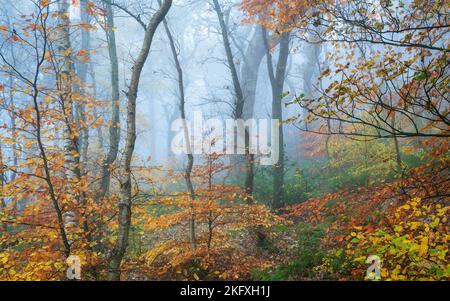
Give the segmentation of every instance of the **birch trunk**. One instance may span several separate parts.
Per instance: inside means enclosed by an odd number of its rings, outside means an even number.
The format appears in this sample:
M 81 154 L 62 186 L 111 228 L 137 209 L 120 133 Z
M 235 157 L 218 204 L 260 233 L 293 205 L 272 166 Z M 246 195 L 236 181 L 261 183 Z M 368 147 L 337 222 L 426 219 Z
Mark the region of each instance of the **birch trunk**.
M 65 125 L 64 138 L 66 142 L 64 155 L 65 159 L 65 167 L 67 179 L 71 187 L 79 181 L 81 176 L 80 163 L 79 136 L 79 132 L 76 125 L 76 120 L 74 114 L 75 108 L 79 115 L 79 109 L 78 105 L 74 104 L 73 97 L 73 86 L 74 67 L 70 37 L 70 23 L 69 12 L 70 4 L 69 0 L 58 0 L 59 25 L 59 40 L 58 51 L 61 57 L 60 66 L 61 72 L 59 76 L 59 85 L 61 105 L 65 120 Z M 77 226 L 77 218 L 74 211 L 68 211 L 63 214 L 65 227 L 67 233 L 69 228 Z M 77 191 L 74 191 L 70 186 L 69 193 L 73 195 L 78 202 L 80 198 Z M 69 243 L 72 244 L 73 240 L 69 237 Z M 66 236 L 70 237 L 69 232 Z

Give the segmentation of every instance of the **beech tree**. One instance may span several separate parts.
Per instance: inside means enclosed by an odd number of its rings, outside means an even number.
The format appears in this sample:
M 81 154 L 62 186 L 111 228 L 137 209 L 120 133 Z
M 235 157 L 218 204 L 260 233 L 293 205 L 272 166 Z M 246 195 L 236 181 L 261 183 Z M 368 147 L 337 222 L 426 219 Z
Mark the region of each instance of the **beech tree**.
M 122 161 L 122 174 L 120 180 L 120 200 L 118 205 L 119 211 L 118 216 L 119 228 L 117 241 L 112 251 L 109 267 L 109 280 L 120 280 L 120 265 L 126 250 L 131 222 L 132 204 L 132 196 L 131 162 L 135 146 L 136 136 L 136 103 L 141 73 L 148 56 L 156 30 L 167 14 L 172 4 L 172 0 L 165 0 L 147 25 L 141 25 L 145 31 L 143 43 L 139 54 L 132 68 L 131 80 L 127 92 L 127 125 L 124 155 Z

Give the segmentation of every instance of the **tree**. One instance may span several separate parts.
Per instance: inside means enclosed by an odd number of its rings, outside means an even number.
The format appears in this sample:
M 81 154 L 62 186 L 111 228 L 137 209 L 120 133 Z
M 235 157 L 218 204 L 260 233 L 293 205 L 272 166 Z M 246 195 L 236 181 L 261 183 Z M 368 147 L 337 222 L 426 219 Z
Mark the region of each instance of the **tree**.
M 147 25 L 143 25 L 145 32 L 143 43 L 139 54 L 132 68 L 131 80 L 127 92 L 127 120 L 126 141 L 122 166 L 122 174 L 120 178 L 120 200 L 118 206 L 119 209 L 118 218 L 119 225 L 117 241 L 112 251 L 111 258 L 109 265 L 109 280 L 120 280 L 120 265 L 126 250 L 131 222 L 132 191 L 131 172 L 131 162 L 135 146 L 136 134 L 136 101 L 141 73 L 148 56 L 156 30 L 167 14 L 172 4 L 172 0 L 165 0 L 158 10 L 155 13 Z
M 141 209 L 140 214 L 145 216 L 142 228 L 148 231 L 153 231 L 157 233 L 157 238 L 150 249 L 144 255 L 146 262 L 151 262 L 151 275 L 159 275 L 159 279 L 172 279 L 199 280 L 205 277 L 212 279 L 230 279 L 250 274 L 252 266 L 270 265 L 269 261 L 260 258 L 257 253 L 250 249 L 241 249 L 233 247 L 235 239 L 233 234 L 237 231 L 245 231 L 245 237 L 256 228 L 266 228 L 279 223 L 283 220 L 275 215 L 264 205 L 250 204 L 243 202 L 246 194 L 241 187 L 225 185 L 225 179 L 221 177 L 222 173 L 234 167 L 226 166 L 223 162 L 223 156 L 214 153 L 203 157 L 203 163 L 195 166 L 192 173 L 192 178 L 196 182 L 195 189 L 196 201 L 192 203 L 188 192 L 181 192 L 164 195 L 157 194 L 149 201 L 145 202 L 145 210 Z M 186 226 L 191 222 L 192 210 L 195 214 L 197 245 L 196 249 L 191 249 L 189 240 L 184 239 Z
M 108 44 L 108 48 L 111 70 L 111 96 L 112 102 L 111 121 L 109 129 L 109 148 L 107 154 L 103 160 L 102 167 L 102 178 L 100 188 L 99 197 L 98 195 L 99 200 L 103 199 L 109 190 L 110 184 L 112 164 L 116 161 L 119 149 L 120 135 L 120 103 L 119 80 L 119 65 L 117 52 L 116 39 L 114 29 L 114 14 L 111 3 L 107 2 L 105 3 L 106 11 L 106 22 L 105 30 Z
M 283 33 L 280 38 L 280 43 L 279 56 L 276 68 L 276 70 L 274 70 L 270 45 L 269 44 L 266 31 L 263 28 L 263 35 L 265 44 L 268 70 L 272 91 L 272 118 L 278 120 L 279 150 L 280 155 L 278 163 L 275 164 L 273 168 L 273 202 L 272 207 L 278 209 L 282 207 L 283 197 L 284 173 L 284 145 L 283 126 L 281 123 L 283 120 L 282 107 L 283 89 L 286 75 L 287 61 L 288 60 L 290 44 L 289 40 L 290 33 Z
M 241 83 L 238 75 L 238 71 L 236 65 L 231 47 L 231 44 L 227 25 L 226 25 L 222 8 L 218 0 L 213 0 L 213 8 L 217 15 L 219 22 L 221 34 L 227 60 L 227 64 L 230 70 L 235 100 L 233 110 L 235 121 L 243 118 L 245 99 Z M 253 201 L 253 176 L 254 155 L 250 153 L 250 135 L 248 130 L 246 127 L 244 140 L 245 142 L 246 169 L 245 188 L 247 195 L 247 201 L 252 204 Z
M 6 208 L 2 219 L 5 223 L 14 225 L 13 230 L 17 240 L 9 246 L 17 244 L 23 252 L 19 255 L 29 257 L 29 261 L 16 267 L 15 277 L 23 277 L 27 279 L 46 278 L 50 274 L 42 268 L 42 261 L 48 260 L 49 264 L 58 263 L 77 251 L 84 252 L 87 261 L 91 260 L 90 229 L 86 226 L 92 208 L 91 204 L 92 196 L 89 191 L 89 175 L 81 175 L 80 170 L 78 149 L 74 149 L 79 132 L 77 120 L 73 119 L 72 108 L 90 101 L 93 106 L 99 105 L 95 99 L 80 96 L 81 85 L 71 69 L 71 60 L 83 54 L 79 53 L 72 55 L 71 47 L 67 48 L 67 34 L 72 26 L 67 18 L 67 2 L 60 2 L 57 11 L 52 11 L 53 5 L 46 1 L 33 4 L 31 15 L 21 15 L 22 28 L 15 28 L 15 24 L 1 31 L 6 43 L 24 52 L 24 64 L 16 64 L 13 57 L 4 52 L 0 52 L 2 71 L 14 77 L 15 84 L 8 87 L 10 94 L 17 94 L 23 97 L 18 103 L 1 101 L 1 108 L 18 118 L 16 122 L 3 129 L 7 136 L 2 141 L 2 146 L 9 146 L 8 157 L 5 171 L 17 175 L 9 180 L 4 187 L 2 199 L 13 205 Z M 90 111 L 85 111 L 86 123 L 80 127 L 96 128 L 101 122 L 93 118 Z M 38 245 L 28 243 L 33 235 L 40 238 L 52 251 L 39 251 Z M 23 202 L 23 208 L 15 214 L 14 203 Z M 19 226 L 34 227 L 35 231 L 21 230 Z M 10 156 L 16 157 L 20 152 L 20 160 L 9 160 Z M 64 141 L 64 147 L 59 141 L 61 136 Z M 14 248 L 10 248 L 10 254 L 15 254 Z M 7 237 L 7 245 L 12 241 Z M 22 275 L 16 272 L 22 270 Z
M 180 117 L 183 121 L 184 140 L 186 145 L 187 165 L 185 171 L 184 177 L 191 201 L 193 202 L 195 199 L 195 193 L 191 178 L 191 175 L 194 163 L 194 159 L 191 146 L 191 142 L 189 130 L 187 125 L 185 109 L 185 94 L 184 87 L 183 70 L 180 62 L 178 57 L 178 53 L 176 48 L 174 39 L 170 30 L 167 19 L 164 19 L 163 22 L 167 37 L 168 37 L 170 47 L 175 66 L 177 72 L 177 76 L 179 99 L 179 105 Z M 195 251 L 196 247 L 195 222 L 195 216 L 193 213 L 189 222 L 189 234 L 191 246 Z
M 316 99 L 299 97 L 296 102 L 309 113 L 306 120 L 298 119 L 303 122 L 302 130 L 313 131 L 320 134 L 333 135 L 345 134 L 368 139 L 378 138 L 421 137 L 448 137 L 448 107 L 442 105 L 447 99 L 446 75 L 448 68 L 448 46 L 441 40 L 449 31 L 444 16 L 443 1 L 400 2 L 382 1 L 379 7 L 374 2 L 357 1 L 338 3 L 331 1 L 289 1 L 290 6 L 280 2 L 244 1 L 243 6 L 251 17 L 260 16 L 260 23 L 280 31 L 296 30 L 303 39 L 317 43 L 332 43 L 340 51 L 333 51 L 329 60 L 335 62 L 321 76 L 331 78 L 331 83 L 320 92 L 321 96 Z M 362 60 L 355 54 L 354 49 L 366 44 L 380 46 L 367 54 L 367 59 Z M 322 127 L 311 130 L 304 126 L 305 121 L 315 121 L 327 121 L 334 127 L 329 131 Z M 369 136 L 355 130 L 352 125 L 359 124 L 376 129 L 376 133 Z M 393 114 L 397 115 L 396 122 L 392 123 Z

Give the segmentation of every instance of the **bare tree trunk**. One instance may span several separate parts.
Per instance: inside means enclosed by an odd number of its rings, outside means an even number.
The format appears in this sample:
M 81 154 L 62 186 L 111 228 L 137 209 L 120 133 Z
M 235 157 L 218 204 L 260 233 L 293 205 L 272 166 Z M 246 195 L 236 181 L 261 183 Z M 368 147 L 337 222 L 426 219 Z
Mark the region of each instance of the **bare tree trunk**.
M 232 80 L 234 89 L 235 97 L 234 116 L 236 120 L 244 118 L 243 113 L 245 100 L 242 87 L 239 79 L 237 70 L 232 51 L 229 37 L 228 28 L 225 22 L 223 12 L 218 0 L 213 0 L 213 7 L 217 14 L 222 35 L 223 42 L 227 59 L 228 66 L 230 70 Z M 253 203 L 253 181 L 254 173 L 253 169 L 254 159 L 254 155 L 250 153 L 250 138 L 248 129 L 245 129 L 245 152 L 246 162 L 245 166 L 246 172 L 245 183 L 246 199 L 247 203 Z
M 86 107 L 84 103 L 79 105 L 79 114 L 78 119 L 81 136 L 80 143 L 80 176 L 87 174 L 89 139 L 89 127 L 87 126 L 86 111 Z M 85 193 L 81 191 L 80 200 L 82 206 L 81 213 L 83 220 L 82 224 L 86 239 L 89 243 L 87 247 L 89 251 L 93 252 L 92 243 L 94 239 L 89 226 L 89 214 L 87 210 L 87 197 Z M 79 87 L 80 96 L 85 99 L 86 95 L 88 71 L 89 64 L 85 58 L 78 59 L 78 76 L 81 83 L 81 87 Z M 90 49 L 90 37 L 89 30 L 82 29 L 81 32 L 81 50 L 88 52 Z M 80 6 L 81 22 L 84 24 L 89 24 L 90 22 L 87 12 L 87 0 L 80 0 Z M 90 271 L 94 279 L 98 279 L 98 270 L 94 267 Z
M 118 238 L 111 253 L 108 278 L 110 280 L 120 280 L 120 266 L 128 244 L 128 240 L 131 221 L 132 193 L 131 172 L 131 163 L 135 146 L 136 134 L 136 103 L 141 73 L 149 54 L 155 32 L 159 25 L 164 19 L 168 12 L 172 4 L 172 0 L 165 0 L 161 6 L 155 13 L 146 27 L 144 39 L 140 52 L 132 68 L 132 72 L 130 84 L 127 94 L 128 101 L 127 108 L 127 131 L 126 142 L 122 164 L 122 170 L 120 178 L 120 196 L 118 218 Z
M 96 100 L 98 95 L 97 90 L 97 83 L 95 71 L 94 64 L 91 60 L 89 63 L 89 74 L 91 79 L 92 85 L 92 97 Z M 101 128 L 100 126 L 96 128 L 97 140 L 98 145 L 97 148 L 99 150 L 104 150 L 104 141 L 102 127 Z M 105 112 L 101 110 L 103 109 L 94 108 L 94 114 L 99 115 L 97 114 L 102 114 Z
M 185 180 L 190 196 L 192 203 L 195 199 L 195 193 L 191 178 L 191 176 L 194 160 L 193 155 L 191 149 L 190 137 L 188 129 L 186 122 L 185 105 L 185 98 L 184 85 L 183 72 L 178 56 L 177 50 L 175 46 L 175 43 L 166 19 L 164 19 L 163 23 L 169 42 L 177 73 L 179 97 L 179 105 L 180 115 L 183 122 L 184 136 L 187 150 L 187 165 L 184 176 Z M 189 237 L 192 249 L 196 249 L 195 221 L 195 216 L 193 213 L 189 221 Z
M 61 86 L 62 94 L 61 96 L 63 112 L 65 116 L 66 129 L 65 134 L 66 138 L 66 150 L 65 154 L 68 176 L 70 178 L 79 177 L 80 173 L 79 168 L 79 156 L 77 155 L 79 152 L 79 138 L 72 127 L 75 120 L 74 115 L 74 105 L 71 100 L 74 69 L 72 57 L 71 53 L 70 28 L 69 9 L 70 5 L 68 0 L 59 0 L 58 3 L 60 28 L 59 29 L 59 41 L 60 43 L 58 49 L 62 59 L 61 64 Z
M 243 97 L 245 101 L 244 107 L 243 118 L 246 119 L 252 118 L 254 113 L 254 107 L 256 99 L 256 93 L 259 71 L 261 63 L 266 54 L 263 37 L 262 34 L 261 25 L 255 25 L 255 32 L 251 39 L 247 48 L 243 54 L 244 58 L 240 72 L 241 84 L 242 82 Z
M 396 159 L 397 167 L 397 171 L 400 175 L 402 179 L 404 175 L 403 170 L 401 155 L 399 143 L 397 135 L 394 134 L 393 137 L 394 144 L 395 150 Z M 395 121 L 395 112 L 392 112 L 393 116 L 391 120 L 391 127 L 394 128 L 395 128 L 396 124 L 395 126 L 396 119 Z
M 14 83 L 12 74 L 10 73 L 8 77 L 9 77 L 9 103 L 11 107 L 15 107 L 15 100 L 13 91 L 14 87 Z M 16 141 L 12 144 L 13 150 L 12 152 L 13 156 L 13 165 L 17 168 L 19 168 L 18 161 L 18 151 L 19 145 Z M 16 137 L 17 133 L 16 116 L 14 113 L 10 113 L 10 124 L 13 138 L 14 137 Z M 14 205 L 16 213 L 20 208 L 20 201 L 16 201 Z M 13 172 L 9 180 L 10 182 L 14 182 L 16 178 L 16 172 Z M 16 61 L 13 55 L 13 61 L 14 65 L 16 65 Z
M 119 67 L 116 42 L 114 28 L 114 16 L 112 7 L 110 3 L 106 1 L 106 33 L 111 71 L 111 92 L 112 108 L 111 113 L 112 113 L 110 126 L 109 129 L 109 147 L 108 152 L 102 163 L 102 173 L 100 191 L 98 197 L 99 201 L 103 199 L 109 190 L 111 175 L 111 166 L 117 158 L 120 139 L 120 103 L 119 80 Z
M 244 54 L 243 64 L 241 70 L 241 78 L 244 102 L 243 115 L 243 119 L 249 119 L 253 117 L 259 70 L 262 60 L 265 56 L 264 43 L 260 25 L 256 25 L 254 34 Z M 246 153 L 246 173 L 245 184 L 247 199 L 247 203 L 251 204 L 254 203 L 253 195 L 254 179 L 254 154 L 250 154 L 248 150 Z M 249 135 L 247 131 L 245 139 L 246 146 L 249 146 Z
M 80 130 L 81 134 L 80 141 L 80 151 L 81 161 L 83 165 L 82 171 L 86 173 L 85 169 L 87 165 L 87 161 L 89 144 L 89 129 L 86 123 L 86 116 L 85 107 L 82 103 L 79 110 L 80 116 L 78 116 L 81 122 Z M 82 57 L 78 62 L 78 76 L 82 85 L 80 92 L 82 98 L 86 97 L 86 92 L 88 69 L 88 62 Z M 88 51 L 90 50 L 90 34 L 89 30 L 81 29 L 81 50 Z M 80 8 L 81 22 L 89 25 L 90 21 L 86 11 L 87 7 L 87 0 L 80 0 Z
M 4 184 L 6 184 L 6 175 L 4 171 L 6 166 L 5 165 L 3 161 L 3 154 L 2 145 L 0 142 L 0 213 L 2 209 L 6 208 L 6 203 L 4 199 L 4 193 L 3 195 L 4 188 Z M 6 222 L 4 224 L 3 222 L 3 227 L 2 231 L 7 232 L 8 230 L 8 226 Z
M 279 142 L 279 162 L 273 166 L 273 196 L 272 207 L 277 210 L 283 206 L 284 167 L 284 148 L 283 125 L 280 123 L 283 121 L 282 106 L 282 97 L 289 53 L 290 41 L 290 33 L 281 33 L 279 55 L 276 70 L 274 70 L 271 51 L 267 36 L 265 29 L 263 29 L 263 33 L 265 42 L 268 70 L 270 80 L 272 88 L 272 118 L 280 121 L 278 128 Z
M 210 250 L 212 242 L 213 232 L 214 228 L 213 224 L 214 220 L 213 212 L 211 211 L 209 212 L 208 223 L 208 235 L 207 246 L 208 250 Z M 208 188 L 210 193 L 212 190 L 212 177 L 213 169 L 212 164 L 213 164 L 211 156 L 208 156 Z
M 218 0 L 213 0 L 214 8 L 217 14 L 222 35 L 223 43 L 225 50 L 226 55 L 228 64 L 230 71 L 234 89 L 235 95 L 235 104 L 234 115 L 236 119 L 242 118 L 244 104 L 244 100 L 241 85 L 239 81 L 237 69 L 235 64 L 230 42 L 229 36 L 228 29 L 225 23 L 224 16 L 223 12 Z
M 64 155 L 66 164 L 65 168 L 68 180 L 71 184 L 79 182 L 81 177 L 80 162 L 80 154 L 78 129 L 75 128 L 76 120 L 75 115 L 80 117 L 80 109 L 79 105 L 74 103 L 73 99 L 74 69 L 74 65 L 70 37 L 70 12 L 69 14 L 70 2 L 67 0 L 58 0 L 59 26 L 59 40 L 58 51 L 61 57 L 60 66 L 61 73 L 58 76 L 60 95 L 59 94 L 61 107 L 65 120 L 65 125 L 64 138 L 66 142 Z M 78 225 L 75 211 L 68 211 L 63 214 L 65 226 L 67 228 Z M 77 203 L 80 199 L 79 191 L 74 191 L 71 187 L 69 192 L 75 197 Z M 69 243 L 72 244 L 73 240 L 69 238 Z

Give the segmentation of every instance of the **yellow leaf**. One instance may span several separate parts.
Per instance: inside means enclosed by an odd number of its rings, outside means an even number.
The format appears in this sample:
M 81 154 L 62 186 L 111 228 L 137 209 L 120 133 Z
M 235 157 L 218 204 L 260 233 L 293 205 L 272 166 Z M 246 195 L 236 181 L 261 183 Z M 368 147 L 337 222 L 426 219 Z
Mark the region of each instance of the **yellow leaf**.
M 5 264 L 8 262 L 8 254 L 7 256 L 6 254 L 2 256 L 0 260 L 0 263 Z
M 403 209 L 408 210 L 410 209 L 410 207 L 407 203 L 406 205 L 400 207 L 399 209 Z
M 428 250 L 428 237 L 423 237 L 421 243 L 419 253 L 419 255 L 423 257 L 427 254 Z

